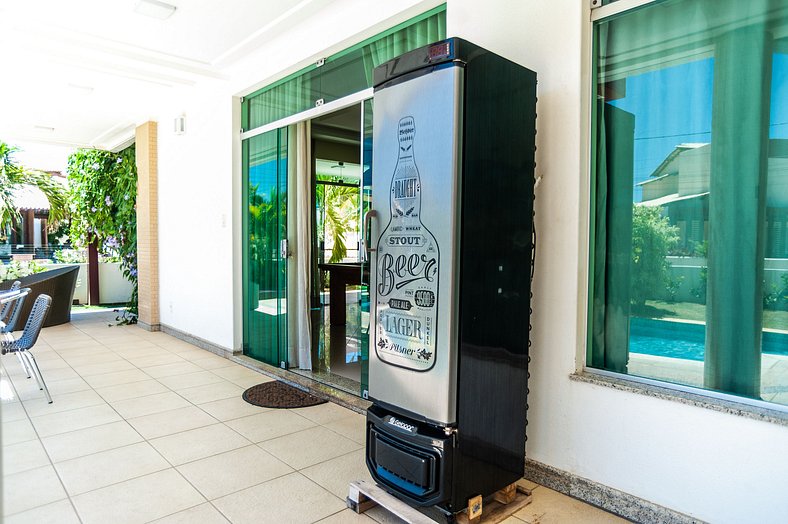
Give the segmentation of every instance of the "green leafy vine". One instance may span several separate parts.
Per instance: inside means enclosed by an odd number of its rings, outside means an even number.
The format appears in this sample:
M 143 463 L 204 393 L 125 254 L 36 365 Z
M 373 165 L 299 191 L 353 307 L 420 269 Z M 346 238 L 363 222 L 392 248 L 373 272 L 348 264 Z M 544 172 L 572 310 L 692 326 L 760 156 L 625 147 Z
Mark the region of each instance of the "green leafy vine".
M 69 199 L 72 218 L 70 236 L 73 243 L 85 247 L 96 241 L 102 253 L 119 256 L 123 274 L 132 284 L 132 295 L 127 308 L 118 319 L 121 323 L 136 323 L 138 312 L 138 285 L 136 241 L 137 237 L 136 216 L 136 194 L 137 176 L 134 145 L 118 153 L 91 149 L 79 149 L 70 155 L 68 161 Z

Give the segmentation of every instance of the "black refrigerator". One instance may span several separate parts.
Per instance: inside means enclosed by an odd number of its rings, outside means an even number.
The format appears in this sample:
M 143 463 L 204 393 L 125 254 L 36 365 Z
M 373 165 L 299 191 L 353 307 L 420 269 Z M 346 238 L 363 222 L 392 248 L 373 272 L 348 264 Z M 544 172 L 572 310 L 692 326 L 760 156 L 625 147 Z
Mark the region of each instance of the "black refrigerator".
M 526 427 L 530 297 L 531 287 L 536 96 L 536 73 L 462 39 L 451 38 L 407 53 L 374 69 L 373 171 L 372 210 L 369 216 L 370 294 L 369 395 L 374 404 L 368 409 L 366 459 L 370 473 L 379 485 L 425 512 L 451 521 L 476 496 L 488 497 L 522 477 L 524 470 Z

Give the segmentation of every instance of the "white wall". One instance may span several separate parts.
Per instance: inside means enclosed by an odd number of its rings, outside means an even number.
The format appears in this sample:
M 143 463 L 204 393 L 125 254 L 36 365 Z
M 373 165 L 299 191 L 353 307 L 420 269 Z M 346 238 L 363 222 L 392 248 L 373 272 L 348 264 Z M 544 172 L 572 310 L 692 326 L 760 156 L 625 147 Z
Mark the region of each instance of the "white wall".
M 544 176 L 536 193 L 537 253 L 533 309 L 532 352 L 527 453 L 530 458 L 707 521 L 716 522 L 779 522 L 788 514 L 788 453 L 788 428 L 695 407 L 570 380 L 569 376 L 582 366 L 585 348 L 586 280 L 588 187 L 586 163 L 586 121 L 587 65 L 589 18 L 584 0 L 489 0 L 484 3 L 485 15 L 475 0 L 448 0 L 448 34 L 464 37 L 533 69 L 538 72 L 537 174 Z
M 158 133 L 159 207 L 159 245 L 160 319 L 161 323 L 204 339 L 225 348 L 233 348 L 233 214 L 232 97 L 225 82 L 184 93 L 171 113 L 160 116 Z M 173 119 L 180 114 L 186 114 L 186 134 L 178 135 L 173 134 Z
M 585 345 L 586 285 L 588 184 L 586 164 L 588 17 L 585 0 L 448 0 L 448 35 L 463 37 L 525 65 L 538 72 L 537 173 L 544 177 L 536 193 L 538 248 L 534 293 L 532 372 L 527 451 L 529 458 L 712 522 L 770 522 L 788 514 L 788 462 L 788 428 L 570 380 L 569 375 L 582 368 Z M 331 9 L 280 36 L 228 71 L 229 79 L 181 98 L 169 114 L 159 115 L 159 211 L 161 322 L 227 348 L 238 347 L 237 314 L 240 300 L 238 246 L 240 208 L 238 190 L 237 123 L 233 123 L 233 95 L 248 93 L 254 88 L 432 6 L 435 2 L 378 2 L 373 10 L 363 0 L 340 0 Z M 172 119 L 183 111 L 187 117 L 187 134 L 175 137 L 171 131 Z

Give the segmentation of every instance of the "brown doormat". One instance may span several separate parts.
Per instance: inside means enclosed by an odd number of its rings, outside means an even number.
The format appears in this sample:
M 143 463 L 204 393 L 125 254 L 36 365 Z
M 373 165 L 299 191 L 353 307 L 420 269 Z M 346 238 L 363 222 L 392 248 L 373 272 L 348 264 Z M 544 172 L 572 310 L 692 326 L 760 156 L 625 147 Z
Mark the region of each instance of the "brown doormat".
M 284 383 L 279 381 L 272 381 L 256 385 L 248 389 L 243 393 L 242 398 L 247 402 L 251 404 L 263 407 L 276 408 L 295 408 L 312 406 L 326 403 L 327 401 Z

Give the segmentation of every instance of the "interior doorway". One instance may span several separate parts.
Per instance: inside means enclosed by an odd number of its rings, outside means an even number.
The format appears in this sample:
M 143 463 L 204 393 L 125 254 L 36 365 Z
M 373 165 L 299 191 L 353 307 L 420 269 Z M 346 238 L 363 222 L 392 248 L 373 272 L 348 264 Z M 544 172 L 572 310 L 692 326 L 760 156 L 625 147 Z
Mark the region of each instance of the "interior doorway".
M 364 187 L 365 164 L 368 178 L 369 159 L 365 160 L 364 133 L 364 103 L 360 103 L 310 120 L 312 222 L 310 276 L 311 369 L 291 368 L 295 372 L 356 395 L 362 395 L 366 387 L 366 374 L 368 311 L 368 291 L 365 284 L 368 280 L 368 269 L 364 265 L 365 258 L 362 249 L 362 225 L 366 202 Z
M 266 363 L 281 367 L 358 396 L 365 396 L 368 382 L 369 271 L 364 249 L 364 218 L 371 201 L 372 99 L 359 99 L 343 108 L 299 120 L 277 123 L 242 142 L 246 176 L 242 190 L 246 198 L 243 226 L 245 256 L 243 260 L 244 354 Z

